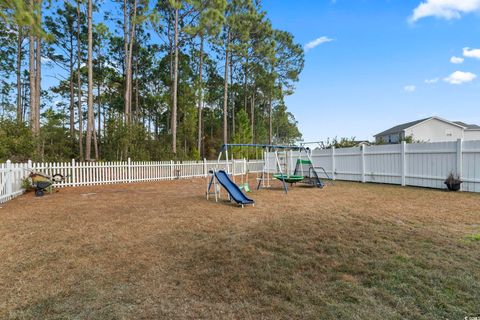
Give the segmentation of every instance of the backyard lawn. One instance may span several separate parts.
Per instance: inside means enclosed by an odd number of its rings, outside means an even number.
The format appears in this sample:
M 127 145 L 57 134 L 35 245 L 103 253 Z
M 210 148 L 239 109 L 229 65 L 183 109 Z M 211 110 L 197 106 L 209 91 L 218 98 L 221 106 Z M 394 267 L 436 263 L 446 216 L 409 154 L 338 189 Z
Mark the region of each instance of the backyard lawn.
M 256 200 L 255 206 L 242 209 L 224 202 L 207 201 L 204 197 L 206 180 L 199 179 L 62 189 L 57 193 L 37 199 L 30 193 L 2 205 L 0 211 L 0 319 L 260 319 L 459 319 L 480 314 L 480 195 L 382 185 L 340 182 L 324 189 L 294 187 L 287 197 L 280 189 L 256 191 L 249 195 Z

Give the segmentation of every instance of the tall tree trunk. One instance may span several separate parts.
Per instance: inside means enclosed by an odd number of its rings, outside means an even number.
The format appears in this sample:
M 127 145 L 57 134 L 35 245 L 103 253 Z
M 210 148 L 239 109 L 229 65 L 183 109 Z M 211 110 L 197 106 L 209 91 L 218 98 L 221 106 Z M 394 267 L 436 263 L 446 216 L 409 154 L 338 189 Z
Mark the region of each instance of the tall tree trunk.
M 232 104 L 232 129 L 231 136 L 234 136 L 235 134 L 235 112 L 236 114 L 235 107 L 235 91 L 234 93 L 231 89 L 230 99 Z M 233 79 L 233 55 L 230 59 L 230 85 L 233 89 L 234 80 Z
M 36 97 L 35 62 L 35 40 L 34 31 L 32 26 L 29 31 L 29 79 L 30 101 L 30 122 L 31 130 L 33 135 L 37 135 L 36 128 Z M 34 11 L 34 6 L 33 1 L 35 0 L 30 0 L 29 4 L 31 13 Z
M 35 118 L 36 134 L 39 134 L 40 130 L 40 118 L 41 96 L 41 53 L 42 41 L 40 35 L 38 35 L 36 41 L 36 69 L 35 84 L 36 88 L 35 92 L 36 96 L 35 100 L 36 106 L 35 108 L 36 114 Z M 41 24 L 42 14 L 41 16 L 42 10 L 42 0 L 38 0 L 38 17 Z
M 270 95 L 269 100 L 269 119 L 269 144 L 272 144 L 273 133 L 272 124 L 272 115 L 273 117 L 272 110 L 272 98 Z
M 125 81 L 124 100 L 124 121 L 127 125 L 128 121 L 128 87 L 127 83 L 128 65 L 128 27 L 129 23 L 128 14 L 128 5 L 127 0 L 123 0 L 123 15 L 124 21 L 123 25 L 124 39 L 124 77 Z
M 270 87 L 271 92 L 269 93 L 268 110 L 269 130 L 269 144 L 273 144 L 273 108 L 272 103 L 273 105 L 273 97 L 275 90 L 275 77 L 273 77 L 272 84 L 271 89 Z M 274 75 L 274 64 L 272 64 L 271 68 L 271 72 L 272 76 Z
M 248 113 L 248 93 L 247 95 L 248 87 L 248 72 L 249 60 L 248 53 L 247 53 L 245 66 L 244 69 L 244 107 L 245 113 L 249 114 Z
M 101 139 L 100 138 L 101 136 L 101 132 L 102 114 L 102 102 L 101 91 L 102 81 L 99 79 L 97 86 L 97 131 L 97 138 Z M 101 78 L 102 75 L 101 74 L 99 78 Z
M 140 105 L 139 99 L 140 101 L 139 92 L 139 85 L 138 66 L 138 57 L 136 57 L 135 62 L 135 121 L 138 122 L 139 122 L 140 116 Z
M 93 126 L 93 135 L 94 147 L 95 159 L 99 160 L 99 152 L 97 136 L 95 128 L 95 126 Z
M 99 80 L 97 91 L 97 96 L 98 110 L 97 121 L 98 121 L 97 125 L 97 129 L 96 133 L 94 137 L 96 150 L 96 160 L 100 159 L 101 153 L 100 145 L 101 133 L 102 113 L 101 83 L 101 80 Z M 105 114 L 104 117 L 105 119 Z
M 40 125 L 40 108 L 41 100 L 40 102 L 41 92 L 41 41 L 40 37 L 36 37 L 35 61 L 35 113 L 36 111 L 35 120 L 35 130 L 37 135 L 39 133 Z
M 125 102 L 125 115 L 126 123 L 129 124 L 131 123 L 132 103 L 131 104 L 132 92 L 132 67 L 133 45 L 135 37 L 135 33 L 136 25 L 135 23 L 137 11 L 137 0 L 135 0 L 133 10 L 133 16 L 130 20 L 130 32 L 127 52 L 126 53 L 127 60 L 126 65 L 126 79 Z
M 93 98 L 93 51 L 92 12 L 93 11 L 92 4 L 92 0 L 88 0 L 87 18 L 88 26 L 88 44 L 87 67 L 88 78 L 87 101 L 87 122 L 86 143 L 86 147 L 85 152 L 86 160 L 91 160 L 91 150 L 92 136 L 94 128 L 94 121 Z
M 23 29 L 20 25 L 18 28 L 17 45 L 17 50 L 16 73 L 17 96 L 17 109 L 16 116 L 17 124 L 21 124 L 23 121 L 23 117 L 22 94 L 22 86 L 21 77 L 22 57 L 22 53 L 23 33 Z
M 202 115 L 203 111 L 203 79 L 202 75 L 203 69 L 203 56 L 204 42 L 204 38 L 201 34 L 200 43 L 200 53 L 199 70 L 199 74 L 198 97 L 198 130 L 197 145 L 197 149 L 203 159 L 205 155 L 202 153 L 202 141 L 203 119 Z
M 82 101 L 81 76 L 81 42 L 80 38 L 81 32 L 81 20 L 80 1 L 82 0 L 77 0 L 77 106 L 78 110 L 79 132 L 79 158 L 82 162 L 84 158 L 83 153 L 83 122 Z
M 99 143 L 101 137 L 102 131 L 101 133 L 102 123 L 102 101 L 101 90 L 103 82 L 103 72 L 101 55 L 102 53 L 102 48 L 103 44 L 100 36 L 97 47 L 97 64 L 98 70 L 97 97 L 97 109 L 98 107 L 97 116 L 97 128 L 96 133 L 94 137 L 96 150 L 96 160 L 100 159 L 100 155 L 101 151 Z M 105 113 L 104 116 L 105 119 Z
M 171 22 L 169 19 L 167 29 L 167 35 L 169 43 L 169 64 L 170 80 L 170 84 L 169 89 L 171 98 L 170 101 L 171 105 L 168 106 L 171 108 L 167 108 L 165 115 L 166 119 L 169 119 L 170 119 L 170 117 L 173 103 L 173 82 L 174 78 L 173 76 L 174 54 L 174 50 L 173 41 L 171 33 Z M 170 121 L 166 120 L 166 131 L 170 133 L 171 125 L 171 119 Z M 158 125 L 158 121 L 156 121 L 157 126 Z
M 177 102 L 178 80 L 178 53 L 179 55 L 178 45 L 179 29 L 178 31 L 179 15 L 179 9 L 175 8 L 174 37 L 174 70 L 173 93 L 172 116 L 172 125 L 171 123 L 172 131 L 172 151 L 175 156 L 177 152 Z
M 225 57 L 224 78 L 224 94 L 223 115 L 223 138 L 224 144 L 228 144 L 228 131 L 227 133 L 228 125 L 228 77 L 229 59 L 229 55 L 230 35 L 230 31 L 229 33 L 228 31 L 227 40 L 225 51 Z
M 22 106 L 23 112 L 22 119 L 24 119 L 24 122 L 27 118 L 28 101 L 27 92 L 28 94 L 29 81 L 26 75 L 25 75 L 23 79 L 22 88 Z
M 255 105 L 256 93 L 256 89 L 255 84 L 253 84 L 251 102 L 251 125 L 252 139 L 252 143 L 256 142 L 255 141 Z
M 69 111 L 70 135 L 73 140 L 75 139 L 75 122 L 74 99 L 74 73 L 73 69 L 74 57 L 73 34 L 70 37 L 70 51 L 69 70 L 70 74 L 69 81 L 69 92 L 70 98 L 69 107 Z

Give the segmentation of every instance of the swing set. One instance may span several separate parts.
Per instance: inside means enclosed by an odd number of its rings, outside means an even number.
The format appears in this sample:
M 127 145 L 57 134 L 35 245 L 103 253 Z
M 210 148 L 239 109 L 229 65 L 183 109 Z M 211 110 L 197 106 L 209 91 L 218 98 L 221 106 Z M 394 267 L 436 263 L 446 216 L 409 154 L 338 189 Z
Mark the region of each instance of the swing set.
M 249 148 L 262 149 L 263 153 L 264 163 L 263 169 L 260 176 L 257 175 L 257 190 L 263 188 L 271 188 L 270 182 L 272 178 L 281 181 L 286 194 L 288 191 L 288 184 L 292 185 L 298 183 L 303 183 L 320 188 L 322 188 L 326 185 L 320 180 L 317 170 L 320 170 L 329 180 L 330 178 L 323 167 L 314 167 L 311 155 L 310 149 L 304 146 L 292 146 L 261 144 L 224 144 L 221 149 L 217 160 L 220 164 L 223 156 L 228 164 L 231 159 L 233 162 L 233 152 L 228 153 L 230 148 Z M 243 184 L 243 175 L 242 178 L 242 183 L 240 186 L 243 190 L 248 191 L 248 169 L 247 171 L 247 182 Z M 297 152 L 295 162 L 293 159 L 293 152 Z

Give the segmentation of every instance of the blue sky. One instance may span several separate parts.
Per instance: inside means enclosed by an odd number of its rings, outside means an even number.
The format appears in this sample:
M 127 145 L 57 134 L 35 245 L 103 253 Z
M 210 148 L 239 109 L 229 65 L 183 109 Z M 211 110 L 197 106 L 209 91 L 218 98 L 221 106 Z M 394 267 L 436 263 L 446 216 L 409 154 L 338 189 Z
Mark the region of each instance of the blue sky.
M 359 139 L 371 139 L 373 135 L 396 124 L 434 115 L 449 119 L 480 124 L 480 79 L 475 77 L 480 74 L 480 51 L 473 50 L 480 47 L 480 0 L 264 0 L 263 5 L 273 23 L 274 27 L 287 30 L 294 34 L 296 41 L 304 45 L 322 37 L 330 40 L 306 51 L 306 63 L 295 93 L 286 100 L 289 108 L 296 117 L 305 140 L 313 141 L 324 140 L 328 137 L 355 137 Z

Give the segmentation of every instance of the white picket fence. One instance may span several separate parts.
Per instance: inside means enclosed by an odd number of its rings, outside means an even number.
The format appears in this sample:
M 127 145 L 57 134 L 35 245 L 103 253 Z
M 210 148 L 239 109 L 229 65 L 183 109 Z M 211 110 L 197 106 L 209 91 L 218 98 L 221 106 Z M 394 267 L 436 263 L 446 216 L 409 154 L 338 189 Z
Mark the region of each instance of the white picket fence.
M 14 164 L 9 161 L 5 162 L 7 163 L 0 164 L 0 203 L 3 203 L 17 196 L 21 195 L 24 191 L 22 184 L 23 179 L 29 174 L 24 170 L 27 169 L 27 164 Z
M 48 163 L 39 163 L 31 162 L 18 164 L 8 161 L 4 164 L 0 164 L 0 203 L 3 203 L 23 193 L 23 180 L 33 171 L 43 173 L 50 176 L 60 174 L 65 177 L 64 181 L 55 183 L 55 187 L 71 187 L 119 183 L 125 183 L 193 178 L 206 177 L 210 169 L 225 170 L 234 175 L 261 172 L 263 168 L 263 160 L 233 160 L 228 162 L 224 161 L 186 161 L 180 162 L 170 161 L 136 162 L 130 160 L 119 162 L 78 162 L 74 160 L 70 162 Z
M 338 180 L 393 184 L 405 186 L 414 186 L 443 189 L 447 188 L 443 182 L 451 172 L 460 176 L 463 181 L 462 190 L 472 192 L 480 192 L 480 141 L 465 141 L 459 140 L 453 142 L 401 144 L 372 146 L 365 146 L 352 148 L 312 150 L 312 158 L 315 167 L 323 167 L 330 176 Z M 291 160 L 286 162 L 290 164 L 290 170 L 294 170 L 297 153 L 293 152 L 289 156 Z M 267 159 L 271 162 L 272 155 L 269 155 Z

